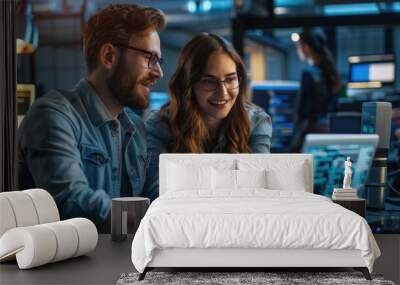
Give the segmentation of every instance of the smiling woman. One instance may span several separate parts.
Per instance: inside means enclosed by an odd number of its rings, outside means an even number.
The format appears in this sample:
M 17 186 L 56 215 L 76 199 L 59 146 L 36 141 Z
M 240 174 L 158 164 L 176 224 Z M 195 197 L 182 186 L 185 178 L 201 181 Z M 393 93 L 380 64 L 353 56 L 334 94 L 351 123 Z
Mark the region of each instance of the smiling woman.
M 222 51 L 215 51 L 210 56 L 203 77 L 195 83 L 194 87 L 195 99 L 199 107 L 200 112 L 205 124 L 208 128 L 209 132 L 209 138 L 214 140 L 217 138 L 219 126 L 221 125 L 223 119 L 227 118 L 235 103 L 239 94 L 239 76 L 236 70 L 236 65 L 229 55 Z M 243 134 L 239 134 L 239 141 L 241 136 L 245 138 L 248 134 L 248 119 L 245 115 L 242 125 L 243 129 Z M 243 108 L 241 108 L 237 111 L 239 116 L 243 114 Z M 246 145 L 242 148 L 238 144 L 239 150 L 246 151 Z M 219 79 L 220 77 L 225 79 Z
M 171 102 L 159 111 L 151 113 L 146 121 L 147 138 L 150 161 L 149 181 L 153 181 L 151 187 L 158 189 L 158 164 L 159 154 L 168 152 L 177 153 L 268 153 L 270 149 L 270 144 L 272 129 L 270 117 L 262 110 L 248 102 L 246 96 L 247 83 L 246 70 L 243 62 L 230 43 L 217 35 L 209 34 L 202 34 L 193 38 L 183 49 L 179 59 L 177 68 L 169 83 Z

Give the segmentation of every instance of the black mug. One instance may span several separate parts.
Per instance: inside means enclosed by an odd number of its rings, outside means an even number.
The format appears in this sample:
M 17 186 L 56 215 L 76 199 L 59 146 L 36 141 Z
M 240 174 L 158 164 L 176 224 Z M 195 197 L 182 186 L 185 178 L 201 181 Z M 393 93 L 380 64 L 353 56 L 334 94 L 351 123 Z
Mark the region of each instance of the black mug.
M 150 200 L 148 198 L 138 197 L 123 197 L 119 198 L 112 198 L 111 219 L 111 236 L 113 241 L 124 241 L 127 237 L 128 234 L 135 234 L 139 226 L 141 220 L 144 216 L 150 204 Z

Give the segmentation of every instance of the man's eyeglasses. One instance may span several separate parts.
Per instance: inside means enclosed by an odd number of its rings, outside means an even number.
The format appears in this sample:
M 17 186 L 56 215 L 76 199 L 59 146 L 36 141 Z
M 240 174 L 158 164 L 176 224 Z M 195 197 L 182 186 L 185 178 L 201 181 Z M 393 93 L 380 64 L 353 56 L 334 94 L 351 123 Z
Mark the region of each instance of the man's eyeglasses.
M 240 84 L 240 80 L 238 76 L 234 75 L 235 76 L 230 76 L 224 79 L 225 80 L 220 80 L 214 77 L 209 76 L 201 78 L 198 83 L 200 88 L 204 90 L 205 91 L 214 91 L 218 89 L 221 83 L 225 86 L 227 90 L 234 90 L 238 88 Z
M 129 45 L 119 44 L 114 44 L 115 46 L 124 48 L 136 51 L 141 52 L 148 55 L 148 57 L 146 57 L 148 60 L 148 68 L 150 69 L 154 68 L 157 64 L 158 63 L 161 65 L 163 62 L 163 58 L 159 58 L 157 54 L 154 53 L 147 50 L 142 49 L 134 47 Z

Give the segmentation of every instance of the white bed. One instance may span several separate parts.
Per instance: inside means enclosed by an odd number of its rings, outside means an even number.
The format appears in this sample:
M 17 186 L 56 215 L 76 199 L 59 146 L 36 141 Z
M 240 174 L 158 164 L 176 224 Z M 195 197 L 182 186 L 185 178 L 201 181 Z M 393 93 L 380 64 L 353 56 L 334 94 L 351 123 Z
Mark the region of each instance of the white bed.
M 273 267 L 352 267 L 361 269 L 367 279 L 372 269 L 374 260 L 381 255 L 367 222 L 361 217 L 321 196 L 313 194 L 313 169 L 312 156 L 305 154 L 206 154 L 199 155 L 189 154 L 162 154 L 160 158 L 160 197 L 153 202 L 142 221 L 134 238 L 132 246 L 132 261 L 136 269 L 143 274 L 139 277 L 143 279 L 147 270 L 157 267 L 234 267 L 238 268 Z

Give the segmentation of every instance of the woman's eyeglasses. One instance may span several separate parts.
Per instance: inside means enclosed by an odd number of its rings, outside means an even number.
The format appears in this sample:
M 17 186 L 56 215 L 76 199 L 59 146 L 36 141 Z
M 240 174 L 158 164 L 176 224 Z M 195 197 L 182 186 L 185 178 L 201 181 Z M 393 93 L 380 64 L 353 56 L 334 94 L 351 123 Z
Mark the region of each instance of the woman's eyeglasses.
M 205 91 L 214 91 L 218 89 L 221 83 L 225 86 L 227 90 L 234 90 L 238 88 L 240 84 L 240 80 L 238 76 L 236 75 L 234 76 L 230 76 L 224 79 L 225 80 L 220 80 L 214 77 L 209 76 L 201 78 L 198 83 L 200 88 L 204 90 Z
M 134 47 L 129 45 L 119 44 L 114 44 L 114 46 L 120 47 L 136 51 L 141 52 L 148 55 L 148 57 L 146 57 L 148 60 L 148 68 L 151 69 L 153 68 L 159 63 L 161 67 L 161 65 L 163 62 L 163 58 L 159 58 L 157 54 L 154 53 L 147 50 L 142 49 Z

